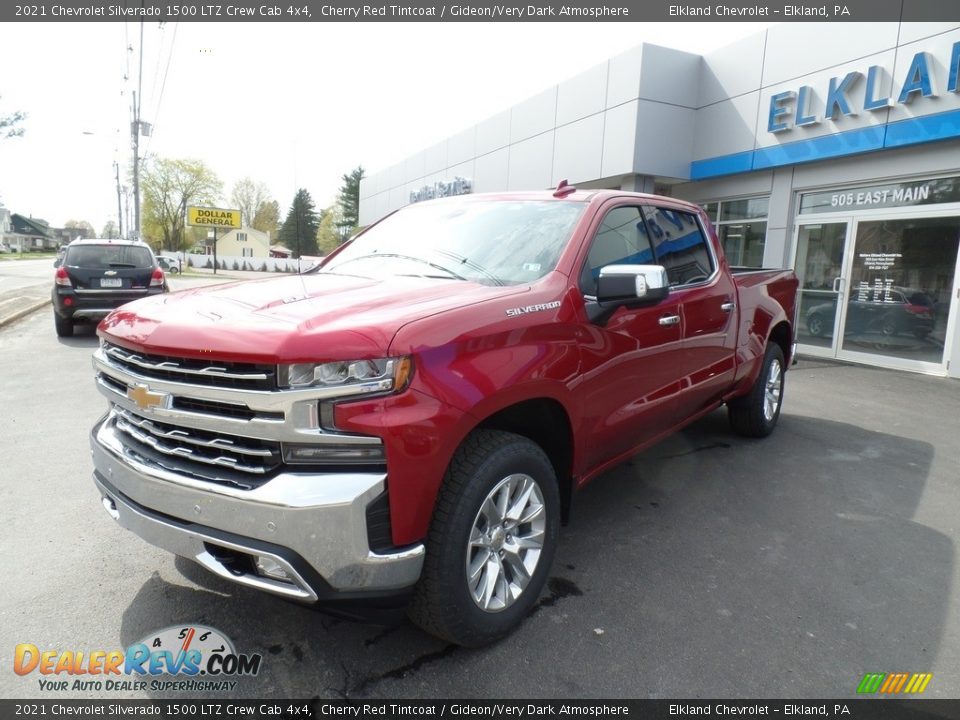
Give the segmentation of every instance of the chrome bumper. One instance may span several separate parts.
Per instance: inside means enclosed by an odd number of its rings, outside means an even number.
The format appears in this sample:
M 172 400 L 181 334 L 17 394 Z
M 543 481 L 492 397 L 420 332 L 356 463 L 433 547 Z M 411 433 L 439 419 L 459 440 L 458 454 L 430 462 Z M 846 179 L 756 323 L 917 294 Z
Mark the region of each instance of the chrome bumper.
M 363 593 L 408 588 L 418 580 L 423 563 L 424 549 L 422 543 L 392 554 L 376 554 L 369 549 L 366 528 L 366 507 L 385 490 L 385 474 L 370 473 L 304 474 L 283 473 L 250 491 L 179 476 L 160 467 L 149 466 L 127 452 L 110 424 L 102 421 L 92 430 L 91 441 L 95 482 L 102 495 L 105 508 L 116 521 L 150 543 L 174 553 L 192 558 L 225 579 L 304 601 L 316 601 L 323 590 L 311 577 L 313 571 L 337 593 Z M 240 573 L 221 562 L 218 550 L 268 558 L 284 569 L 290 581 L 277 580 L 252 572 Z M 302 572 L 301 558 L 312 572 Z

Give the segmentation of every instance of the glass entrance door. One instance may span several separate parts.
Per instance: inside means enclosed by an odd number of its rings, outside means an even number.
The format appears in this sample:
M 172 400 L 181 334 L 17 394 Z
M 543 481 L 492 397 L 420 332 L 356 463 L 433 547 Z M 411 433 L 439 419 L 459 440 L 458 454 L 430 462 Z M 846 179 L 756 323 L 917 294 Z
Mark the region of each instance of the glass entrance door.
M 832 357 L 837 354 L 839 334 L 834 331 L 840 324 L 841 303 L 839 299 L 844 289 L 843 272 L 849 221 L 802 224 L 798 229 L 797 257 L 796 266 L 800 281 L 797 341 L 805 353 Z
M 839 314 L 843 331 L 838 350 L 838 357 L 909 369 L 932 370 L 945 365 L 947 328 L 955 293 L 955 271 L 960 240 L 960 216 L 859 220 L 855 227 L 855 239 L 848 257 L 848 270 L 845 274 L 844 306 Z

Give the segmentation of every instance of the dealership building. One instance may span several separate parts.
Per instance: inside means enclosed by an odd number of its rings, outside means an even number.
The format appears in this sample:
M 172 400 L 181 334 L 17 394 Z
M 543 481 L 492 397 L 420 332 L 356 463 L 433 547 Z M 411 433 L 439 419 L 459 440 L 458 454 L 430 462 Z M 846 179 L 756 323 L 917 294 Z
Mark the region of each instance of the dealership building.
M 553 188 L 564 178 L 580 188 L 607 188 L 663 194 L 696 202 L 707 209 L 732 265 L 795 268 L 801 280 L 798 341 L 804 354 L 960 378 L 960 268 L 960 23 L 786 23 L 704 55 L 644 44 L 595 66 L 363 180 L 360 193 L 360 223 L 365 225 L 406 204 L 444 195 Z

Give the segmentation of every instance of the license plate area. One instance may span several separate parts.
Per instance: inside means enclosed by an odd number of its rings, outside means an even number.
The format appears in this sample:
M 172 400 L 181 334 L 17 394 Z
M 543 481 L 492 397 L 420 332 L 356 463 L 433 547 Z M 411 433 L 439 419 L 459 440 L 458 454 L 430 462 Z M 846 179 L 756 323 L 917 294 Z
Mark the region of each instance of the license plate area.
M 121 278 L 100 278 L 100 288 L 115 288 L 122 287 L 123 282 Z

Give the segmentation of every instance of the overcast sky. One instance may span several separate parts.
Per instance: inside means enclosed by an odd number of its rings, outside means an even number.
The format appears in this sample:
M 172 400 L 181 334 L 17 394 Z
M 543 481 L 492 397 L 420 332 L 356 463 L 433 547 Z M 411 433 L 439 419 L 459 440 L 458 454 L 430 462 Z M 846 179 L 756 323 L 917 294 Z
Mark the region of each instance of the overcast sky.
M 9 23 L 2 43 L 4 60 L 0 80 L 0 116 L 19 110 L 28 113 L 23 138 L 0 139 L 0 202 L 13 212 L 40 217 L 59 227 L 70 219 L 89 221 L 97 231 L 118 214 L 113 162 L 119 162 L 121 184 L 129 184 L 131 95 L 141 81 L 141 118 L 153 124 L 153 136 L 141 140 L 141 155 L 203 160 L 224 182 L 223 203 L 228 206 L 231 186 L 244 176 L 266 183 L 285 215 L 298 187 L 307 188 L 319 208 L 333 203 L 343 174 L 360 164 L 373 173 L 622 51 L 646 42 L 703 53 L 764 29 L 767 24 L 649 23 L 318 23 L 288 24 L 226 23 L 144 24 L 142 82 L 138 71 L 140 27 L 139 23 Z

